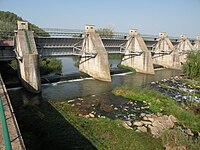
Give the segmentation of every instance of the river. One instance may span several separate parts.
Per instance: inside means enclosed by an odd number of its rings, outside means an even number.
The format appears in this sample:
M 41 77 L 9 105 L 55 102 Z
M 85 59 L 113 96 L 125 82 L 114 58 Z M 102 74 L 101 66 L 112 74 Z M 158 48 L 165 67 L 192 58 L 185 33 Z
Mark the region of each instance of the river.
M 46 101 L 53 100 L 57 100 L 61 101 L 74 98 L 81 97 L 86 97 L 92 95 L 100 95 L 103 93 L 110 93 L 112 89 L 113 89 L 118 86 L 126 86 L 131 87 L 144 86 L 149 83 L 153 81 L 158 81 L 162 79 L 167 79 L 173 76 L 175 76 L 181 73 L 179 70 L 165 69 L 155 70 L 155 75 L 150 75 L 138 73 L 133 73 L 129 72 L 125 73 L 117 74 L 112 75 L 112 82 L 110 83 L 99 81 L 91 78 L 87 78 L 71 80 L 58 82 L 50 84 L 43 84 L 42 87 L 42 91 L 41 95 L 33 95 L 21 88 L 8 89 L 9 94 L 12 100 L 19 99 L 19 98 L 24 100 L 22 101 L 27 101 L 31 102 L 43 100 Z M 57 58 L 61 60 L 62 64 L 62 74 L 66 74 L 64 75 L 70 74 L 79 73 L 78 69 L 79 68 L 75 67 L 75 63 L 77 60 L 72 57 L 68 57 L 64 58 Z M 112 67 L 112 69 L 117 68 L 117 64 L 121 61 L 118 59 L 111 59 L 109 61 Z
M 42 94 L 32 94 L 26 91 L 22 88 L 13 88 L 7 89 L 13 106 L 18 123 L 27 149 L 60 149 L 70 149 L 78 146 L 84 148 L 87 146 L 92 146 L 91 149 L 95 149 L 89 141 L 81 134 L 67 121 L 63 117 L 58 111 L 49 104 L 49 101 L 56 101 L 61 104 L 63 103 L 67 104 L 72 108 L 76 107 L 78 111 L 79 115 L 92 115 L 96 117 L 115 119 L 130 120 L 134 118 L 138 119 L 141 115 L 141 113 L 148 113 L 149 111 L 146 104 L 139 101 L 131 102 L 127 99 L 120 97 L 115 97 L 111 92 L 115 87 L 120 86 L 137 87 L 144 86 L 153 81 L 158 81 L 162 79 L 167 79 L 173 76 L 179 75 L 181 72 L 176 70 L 168 69 L 160 69 L 155 71 L 155 75 L 151 75 L 129 72 L 117 74 L 113 74 L 111 83 L 99 81 L 91 78 L 84 78 L 57 82 L 49 84 L 42 84 Z M 65 58 L 59 58 L 62 63 L 62 74 L 66 76 L 79 73 L 78 69 L 75 64 L 78 58 L 70 57 Z M 116 69 L 120 59 L 114 57 L 109 60 L 111 69 Z M 77 143 L 77 139 L 82 142 Z

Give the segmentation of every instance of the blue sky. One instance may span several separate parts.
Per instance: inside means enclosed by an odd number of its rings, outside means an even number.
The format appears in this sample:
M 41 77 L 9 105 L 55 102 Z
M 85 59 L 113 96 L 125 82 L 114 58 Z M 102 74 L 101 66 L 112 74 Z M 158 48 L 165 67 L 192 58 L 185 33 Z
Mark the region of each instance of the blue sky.
M 156 35 L 160 32 L 165 31 L 168 35 L 173 36 L 178 36 L 181 34 L 186 34 L 190 37 L 194 38 L 198 35 L 200 35 L 200 0 L 131 0 L 29 0 L 0 0 L 0 10 L 13 12 L 20 16 L 24 19 L 29 21 L 41 27 L 50 27 L 72 29 L 84 29 L 85 24 L 94 24 L 96 28 L 105 27 L 113 27 L 115 32 L 128 32 L 129 28 L 134 28 L 138 29 L 140 33 L 145 34 L 149 34 Z

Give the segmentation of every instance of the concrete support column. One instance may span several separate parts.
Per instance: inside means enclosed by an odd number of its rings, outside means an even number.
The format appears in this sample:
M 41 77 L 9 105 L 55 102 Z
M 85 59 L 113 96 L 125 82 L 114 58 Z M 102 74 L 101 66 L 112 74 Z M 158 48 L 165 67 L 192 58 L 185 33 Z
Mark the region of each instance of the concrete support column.
M 178 42 L 177 49 L 179 53 L 179 58 L 181 63 L 185 63 L 186 61 L 187 53 L 193 50 L 194 50 L 194 48 L 189 40 L 186 35 L 180 35 L 180 40 Z
M 36 45 L 34 39 L 33 33 L 32 31 L 28 31 L 28 22 L 18 21 L 18 29 L 16 33 L 16 43 L 15 47 L 17 52 L 22 59 L 18 59 L 18 68 L 19 76 L 24 87 L 29 91 L 36 93 L 40 93 L 41 91 L 40 73 L 39 70 L 39 59 L 37 50 Z
M 85 32 L 83 36 L 84 37 L 82 49 L 82 54 L 79 66 L 79 70 L 91 76 L 96 79 L 103 81 L 111 82 L 110 70 L 109 68 L 108 55 L 106 50 L 99 35 L 100 34 L 95 33 L 95 29 L 93 25 L 87 25 L 85 28 Z
M 153 66 L 153 62 L 152 60 L 150 51 L 148 51 L 147 47 L 142 37 L 141 38 L 137 31 L 137 30 L 134 29 L 129 31 L 129 35 L 125 50 L 125 54 L 123 58 L 122 57 L 121 65 L 122 65 L 134 68 L 137 72 L 145 73 L 150 74 L 155 74 Z
M 177 69 L 181 69 L 181 66 L 178 53 L 178 50 L 175 49 L 166 33 L 165 32 L 161 32 L 160 34 L 159 32 L 159 37 L 156 44 L 155 45 L 153 49 L 153 54 L 154 52 L 153 59 L 154 64 L 160 65 L 167 68 Z
M 200 50 L 200 36 L 197 36 L 194 46 L 195 51 L 196 50 Z

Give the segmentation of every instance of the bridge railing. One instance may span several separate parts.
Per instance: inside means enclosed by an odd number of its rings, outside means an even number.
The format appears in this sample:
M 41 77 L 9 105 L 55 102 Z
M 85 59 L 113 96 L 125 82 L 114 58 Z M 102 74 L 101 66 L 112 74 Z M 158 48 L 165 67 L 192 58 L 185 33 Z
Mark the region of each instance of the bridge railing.
M 11 150 L 11 144 L 7 125 L 6 122 L 6 120 L 4 112 L 2 99 L 0 96 L 0 116 L 1 120 L 2 128 L 3 137 L 5 150 Z
M 34 28 L 30 29 L 33 30 L 35 36 L 46 37 L 78 37 L 82 37 L 82 35 L 84 32 L 84 30 L 74 29 L 69 29 L 51 28 L 43 28 L 39 29 Z M 113 32 L 113 34 L 111 35 L 101 35 L 100 34 L 101 38 L 119 39 L 125 39 L 129 34 L 125 32 Z M 8 37 L 12 38 L 14 35 L 14 31 L 8 30 L 0 30 L 0 37 Z M 148 40 L 156 40 L 158 37 L 158 35 L 154 35 L 140 34 L 142 37 Z M 175 42 L 180 38 L 178 37 L 169 36 L 170 40 L 173 40 L 171 41 Z M 192 38 L 189 38 L 189 40 L 193 42 L 196 39 Z

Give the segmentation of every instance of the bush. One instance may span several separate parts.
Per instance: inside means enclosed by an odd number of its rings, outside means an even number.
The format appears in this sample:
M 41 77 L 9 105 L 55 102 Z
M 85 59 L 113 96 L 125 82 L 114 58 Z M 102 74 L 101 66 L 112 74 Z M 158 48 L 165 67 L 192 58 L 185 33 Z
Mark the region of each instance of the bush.
M 194 79 L 200 79 L 200 51 L 195 51 L 197 52 L 192 52 L 187 55 L 187 59 L 186 63 L 183 64 L 183 70 L 184 72 L 189 78 Z
M 61 73 L 62 65 L 61 61 L 55 58 L 42 58 L 44 59 L 40 59 L 39 63 L 40 69 L 40 74 L 42 75 L 46 75 L 52 73 L 60 74 Z
M 106 38 L 112 38 L 113 36 L 113 29 L 111 28 L 100 28 L 96 30 L 97 34 L 98 32 L 100 36 Z

